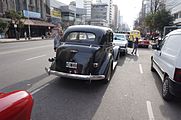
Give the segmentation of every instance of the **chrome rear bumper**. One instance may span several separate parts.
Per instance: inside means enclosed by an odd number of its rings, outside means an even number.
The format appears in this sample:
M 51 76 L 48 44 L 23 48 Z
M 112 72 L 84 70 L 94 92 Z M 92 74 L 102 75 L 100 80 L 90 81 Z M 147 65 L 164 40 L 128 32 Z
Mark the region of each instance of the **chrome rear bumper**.
M 67 73 L 55 71 L 51 70 L 47 68 L 45 68 L 45 70 L 48 74 L 49 75 L 54 75 L 62 77 L 74 79 L 87 80 L 101 80 L 105 79 L 105 75 L 93 75 L 89 74 L 91 75 L 87 75 L 73 74 Z

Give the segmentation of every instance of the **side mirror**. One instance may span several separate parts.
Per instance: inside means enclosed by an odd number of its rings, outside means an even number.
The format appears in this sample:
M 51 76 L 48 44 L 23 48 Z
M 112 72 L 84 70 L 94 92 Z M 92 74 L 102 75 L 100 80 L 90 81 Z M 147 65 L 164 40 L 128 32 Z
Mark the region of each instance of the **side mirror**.
M 117 40 L 117 37 L 114 37 L 115 40 Z

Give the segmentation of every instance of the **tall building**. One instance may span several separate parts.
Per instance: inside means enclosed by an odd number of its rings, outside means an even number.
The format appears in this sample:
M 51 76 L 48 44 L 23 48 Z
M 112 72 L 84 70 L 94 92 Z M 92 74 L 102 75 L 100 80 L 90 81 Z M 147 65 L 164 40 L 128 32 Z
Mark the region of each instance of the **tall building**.
M 141 15 L 143 18 L 148 14 L 151 12 L 151 0 L 143 0 L 142 3 Z
M 112 14 L 113 4 L 113 0 L 102 0 L 102 3 L 104 3 L 108 4 L 108 9 L 107 16 L 108 24 L 111 25 L 112 23 Z
M 118 6 L 117 5 L 113 5 L 113 9 L 112 12 L 113 10 L 112 17 L 112 24 L 114 29 L 117 30 L 118 26 L 118 21 L 117 21 L 119 16 L 118 13 L 119 13 L 118 8 Z
M 174 17 L 175 18 L 174 23 L 176 25 L 181 25 L 181 1 L 179 0 L 167 0 L 165 1 L 166 5 L 166 8 L 171 11 L 171 13 Z
M 102 3 L 102 1 L 100 0 L 96 0 L 96 3 Z
M 50 22 L 57 25 L 57 24 L 61 24 L 62 22 L 62 15 L 61 6 L 65 6 L 67 5 L 56 0 L 50 0 L 50 15 L 49 22 Z
M 107 18 L 107 13 L 108 5 L 104 3 L 99 3 L 95 4 L 92 4 L 91 14 L 91 18 L 90 23 L 91 25 L 104 26 L 108 26 L 108 21 L 106 20 Z
M 84 8 L 84 0 L 76 0 L 76 8 Z
M 84 0 L 84 9 L 86 9 L 86 13 L 85 18 L 87 20 L 91 19 L 91 10 L 92 0 Z
M 83 15 L 83 19 L 87 22 L 86 23 L 91 19 L 91 9 L 92 1 L 94 0 L 76 0 L 76 8 L 79 8 L 83 9 L 81 8 L 85 9 L 83 11 L 87 12 L 85 13 L 87 14 Z

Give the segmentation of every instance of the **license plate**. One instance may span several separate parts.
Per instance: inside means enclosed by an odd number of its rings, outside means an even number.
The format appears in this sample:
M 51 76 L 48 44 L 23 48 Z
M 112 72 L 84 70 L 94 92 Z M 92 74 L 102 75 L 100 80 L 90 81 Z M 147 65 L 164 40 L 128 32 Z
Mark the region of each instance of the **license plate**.
M 77 69 L 77 63 L 73 62 L 66 62 L 66 67 L 68 68 L 72 68 Z

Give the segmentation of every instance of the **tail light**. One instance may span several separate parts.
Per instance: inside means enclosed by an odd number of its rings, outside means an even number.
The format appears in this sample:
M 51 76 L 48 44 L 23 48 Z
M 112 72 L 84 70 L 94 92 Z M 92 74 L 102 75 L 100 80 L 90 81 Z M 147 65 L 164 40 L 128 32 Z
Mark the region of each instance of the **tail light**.
M 175 70 L 174 79 L 175 81 L 180 82 L 181 82 L 181 69 L 176 68 Z

